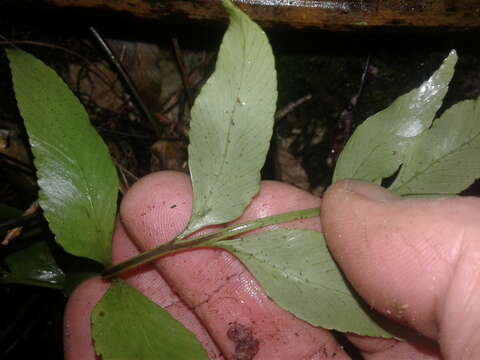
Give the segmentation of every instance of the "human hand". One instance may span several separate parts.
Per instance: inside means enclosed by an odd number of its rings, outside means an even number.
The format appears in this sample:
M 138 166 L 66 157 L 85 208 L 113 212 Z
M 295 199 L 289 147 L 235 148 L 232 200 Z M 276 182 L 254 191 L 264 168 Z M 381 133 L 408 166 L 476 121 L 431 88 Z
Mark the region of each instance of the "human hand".
M 332 186 L 323 198 L 321 219 L 329 247 L 337 262 L 357 292 L 376 310 L 387 317 L 415 330 L 420 334 L 435 341 L 439 345 L 440 358 L 451 359 L 480 359 L 480 236 L 480 199 L 472 197 L 457 197 L 430 199 L 416 199 L 404 200 L 375 185 L 348 180 Z M 352 340 L 360 346 L 368 342 Z M 374 359 L 391 359 L 395 357 L 379 357 Z
M 477 359 L 480 346 L 476 329 L 479 324 L 480 303 L 475 296 L 479 290 L 479 226 L 480 200 L 471 198 L 434 200 L 401 200 L 376 186 L 355 182 L 343 182 L 329 188 L 321 204 L 323 229 L 334 256 L 355 288 L 371 306 L 387 317 L 419 332 L 418 336 L 407 342 L 350 336 L 350 340 L 360 349 L 365 359 L 441 359 L 440 353 L 427 344 L 423 335 L 438 342 L 446 359 Z M 270 301 L 253 278 L 233 256 L 220 249 L 196 249 L 171 255 L 127 273 L 123 278 L 169 312 L 195 334 L 213 359 L 349 359 L 330 333 L 299 320 Z M 188 221 L 191 210 L 191 186 L 188 176 L 178 173 L 164 172 L 148 176 L 137 183 L 123 200 L 113 243 L 113 262 L 119 262 L 171 239 L 181 231 Z M 70 298 L 65 315 L 65 354 L 67 360 L 95 360 L 90 331 L 90 313 L 108 287 L 108 283 L 96 278 L 83 283 Z M 293 187 L 275 182 L 264 182 L 259 194 L 237 222 L 295 210 L 319 206 L 320 199 Z M 320 220 L 306 219 L 287 226 L 320 230 Z

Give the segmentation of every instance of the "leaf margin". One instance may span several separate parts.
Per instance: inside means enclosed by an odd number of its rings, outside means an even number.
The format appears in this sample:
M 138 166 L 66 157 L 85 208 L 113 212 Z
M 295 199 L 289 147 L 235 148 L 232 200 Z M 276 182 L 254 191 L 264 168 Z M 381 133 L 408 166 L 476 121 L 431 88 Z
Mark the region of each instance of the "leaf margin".
M 215 70 L 206 83 L 197 97 L 191 112 L 192 118 L 191 122 L 189 152 L 189 165 L 193 189 L 193 203 L 192 216 L 184 234 L 192 233 L 201 228 L 207 226 L 226 223 L 239 217 L 259 190 L 261 168 L 264 164 L 273 130 L 274 116 L 277 94 L 276 86 L 277 82 L 273 54 L 267 38 L 262 29 L 229 0 L 222 0 L 223 5 L 229 16 L 230 24 L 224 36 L 219 52 Z M 220 201 L 212 205 L 212 197 L 221 191 L 219 175 L 214 173 L 216 179 L 209 179 L 204 172 L 205 164 L 201 162 L 211 157 L 214 162 L 218 161 L 215 153 L 197 159 L 202 140 L 198 134 L 197 128 L 210 125 L 200 122 L 202 118 L 202 106 L 212 105 L 210 98 L 215 91 L 215 87 L 219 77 L 224 76 L 227 83 L 232 83 L 231 77 L 236 76 L 235 71 L 238 62 L 238 58 L 229 59 L 230 47 L 240 47 L 243 55 L 242 60 L 243 72 L 245 66 L 257 65 L 255 59 L 248 59 L 247 52 L 253 51 L 253 44 L 250 49 L 246 44 L 248 36 L 257 37 L 253 40 L 261 43 L 263 54 L 261 58 L 264 63 L 271 89 L 262 90 L 265 98 L 269 97 L 270 104 L 262 121 L 266 134 L 264 143 L 256 141 L 261 153 L 249 161 L 255 164 L 248 174 L 241 169 L 229 173 L 228 177 L 244 178 L 248 176 L 246 188 L 239 186 L 242 190 L 238 192 L 235 208 L 226 209 L 222 206 Z M 243 107 L 248 107 L 250 103 L 246 98 L 251 91 L 241 84 L 236 95 L 236 99 L 227 99 L 232 105 L 218 110 L 224 114 L 230 114 L 229 125 L 231 129 L 234 125 L 234 111 L 241 112 Z M 232 203 L 232 192 L 226 192 L 217 197 Z M 212 132 L 220 132 L 217 125 L 213 124 Z M 240 36 L 242 44 L 235 40 L 235 36 Z M 233 147 L 227 144 L 226 152 Z M 255 129 L 260 129 L 257 122 Z M 231 138 L 226 140 L 234 142 Z M 259 76 L 257 71 L 255 78 Z
M 10 67 L 15 96 L 19 110 L 24 122 L 34 157 L 34 163 L 37 170 L 37 182 L 39 186 L 39 203 L 52 231 L 55 235 L 55 241 L 68 252 L 74 255 L 86 257 L 106 265 L 111 264 L 111 242 L 116 213 L 117 201 L 118 178 L 106 145 L 90 123 L 88 115 L 77 97 L 72 92 L 60 76 L 42 61 L 29 53 L 19 49 L 6 49 L 6 53 Z M 60 146 L 53 141 L 44 141 L 41 136 L 37 136 L 40 125 L 35 122 L 38 109 L 32 109 L 36 102 L 40 107 L 61 106 L 66 103 L 71 107 L 65 112 L 73 118 L 78 117 L 80 122 L 76 125 L 85 132 L 84 137 L 90 137 L 96 148 L 94 152 L 89 146 L 85 150 L 100 159 L 107 174 L 104 178 L 103 186 L 97 188 L 86 182 L 89 202 L 108 203 L 106 207 L 108 211 L 86 211 L 86 217 L 93 215 L 94 227 L 90 229 L 91 233 L 98 234 L 107 233 L 101 236 L 100 241 L 88 243 L 89 240 L 85 238 L 78 243 L 67 240 L 69 233 L 75 235 L 86 231 L 81 225 L 76 231 L 63 231 L 64 220 L 59 218 L 65 211 L 58 204 L 51 206 L 56 200 L 52 193 L 58 193 L 50 184 L 51 175 L 48 170 L 58 166 L 52 153 L 57 152 Z M 46 116 L 52 116 L 49 120 L 45 120 L 48 126 L 58 125 L 53 120 L 60 112 L 55 114 L 58 108 Z M 54 87 L 54 93 L 48 93 L 46 85 Z M 100 194 L 101 199 L 92 201 L 92 195 Z M 62 184 L 65 188 L 69 186 L 76 187 L 67 181 Z M 65 155 L 66 162 L 74 162 L 74 160 Z M 35 85 L 43 91 L 34 92 Z M 62 196 L 68 200 L 70 194 L 66 193 Z M 76 207 L 77 212 L 86 210 Z M 77 220 L 70 220 L 71 225 Z M 103 223 L 99 226 L 95 221 Z M 32 84 L 31 88 L 25 84 Z

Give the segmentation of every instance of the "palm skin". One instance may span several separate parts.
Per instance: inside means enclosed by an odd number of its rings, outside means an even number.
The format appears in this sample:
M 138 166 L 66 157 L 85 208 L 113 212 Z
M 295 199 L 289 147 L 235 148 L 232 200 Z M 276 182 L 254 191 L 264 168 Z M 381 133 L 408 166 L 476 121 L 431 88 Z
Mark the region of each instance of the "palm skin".
M 276 182 L 263 182 L 260 191 L 238 222 L 290 211 L 321 206 L 321 218 L 303 220 L 281 226 L 322 230 L 325 234 L 330 250 L 351 283 L 369 305 L 384 316 L 399 323 L 407 341 L 383 340 L 350 335 L 350 340 L 358 347 L 365 359 L 480 359 L 480 336 L 477 330 L 480 324 L 480 215 L 480 198 L 457 198 L 426 200 L 403 200 L 374 185 L 352 181 L 343 181 L 329 188 L 322 200 L 292 186 Z M 222 250 L 202 248 L 169 255 L 125 274 L 122 278 L 169 312 L 197 336 L 212 359 L 258 360 L 283 359 L 350 359 L 329 332 L 312 326 L 276 306 L 265 294 L 252 276 L 235 257 Z M 187 224 L 191 211 L 192 193 L 190 180 L 186 175 L 173 172 L 162 172 L 147 176 L 132 187 L 122 202 L 113 242 L 113 262 L 117 263 L 174 238 Z M 95 277 L 81 285 L 70 298 L 65 315 L 65 359 L 70 360 L 96 359 L 90 333 L 90 313 L 110 284 Z M 202 231 L 212 231 L 214 227 Z

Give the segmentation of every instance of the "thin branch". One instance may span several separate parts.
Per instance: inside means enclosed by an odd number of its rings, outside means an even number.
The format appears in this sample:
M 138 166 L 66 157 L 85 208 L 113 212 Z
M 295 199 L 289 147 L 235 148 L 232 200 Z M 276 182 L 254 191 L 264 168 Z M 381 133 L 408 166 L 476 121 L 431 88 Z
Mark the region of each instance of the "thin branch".
M 175 55 L 180 72 L 182 81 L 186 92 L 190 108 L 192 107 L 194 103 L 189 80 L 188 74 L 181 50 L 179 46 L 178 42 L 176 38 L 172 38 L 172 42 L 174 50 Z
M 34 175 L 35 172 L 33 168 L 27 164 L 13 157 L 6 154 L 0 152 L 0 162 L 4 162 L 4 164 L 8 165 L 28 175 Z
M 62 51 L 69 54 L 79 58 L 80 59 L 85 62 L 88 62 L 88 59 L 76 52 L 64 47 L 57 45 L 42 42 L 26 40 L 10 40 L 0 35 L 0 37 L 4 39 L 3 41 L 0 41 L 0 45 L 9 45 L 13 46 L 18 49 L 15 45 L 18 44 L 32 45 L 37 46 L 49 48 Z
M 126 175 L 129 175 L 134 181 L 138 181 L 138 176 L 137 176 L 133 173 L 124 167 L 120 162 L 113 158 L 113 161 L 118 170 L 119 171 L 124 183 L 125 189 L 119 188 L 123 195 L 130 186 L 127 178 Z
M 40 208 L 38 201 L 34 201 L 29 207 L 23 214 L 22 216 L 9 220 L 0 224 L 0 231 L 4 230 L 9 229 L 3 240 L 1 245 L 7 246 L 11 241 L 20 236 L 23 229 L 23 225 L 24 225 L 30 221 L 39 214 Z
M 312 95 L 311 94 L 307 94 L 307 95 L 295 101 L 291 102 L 285 106 L 281 109 L 278 110 L 275 115 L 275 120 L 277 121 L 283 118 L 289 113 L 304 103 L 312 99 Z
M 118 60 L 109 46 L 103 38 L 99 34 L 94 27 L 90 26 L 89 29 L 100 46 L 107 55 L 109 60 L 113 66 L 117 71 L 121 79 L 126 87 L 130 93 L 135 104 L 140 113 L 147 118 L 155 133 L 158 138 L 161 136 L 162 132 L 160 127 L 158 123 L 155 118 L 149 110 L 138 93 L 131 79 L 125 70 L 122 65 Z
M 362 74 L 360 81 L 359 87 L 356 93 L 350 100 L 345 110 L 341 113 L 338 121 L 338 125 L 337 132 L 332 143 L 331 152 L 331 156 L 330 160 L 332 164 L 336 163 L 339 155 L 343 149 L 347 141 L 351 134 L 353 121 L 354 121 L 354 112 L 359 100 L 363 93 L 370 64 L 370 60 L 371 56 L 368 55 L 365 62 Z
M 36 215 L 37 214 L 32 214 L 28 215 L 23 215 L 0 223 L 0 231 L 4 231 L 17 226 L 24 225 L 33 219 Z

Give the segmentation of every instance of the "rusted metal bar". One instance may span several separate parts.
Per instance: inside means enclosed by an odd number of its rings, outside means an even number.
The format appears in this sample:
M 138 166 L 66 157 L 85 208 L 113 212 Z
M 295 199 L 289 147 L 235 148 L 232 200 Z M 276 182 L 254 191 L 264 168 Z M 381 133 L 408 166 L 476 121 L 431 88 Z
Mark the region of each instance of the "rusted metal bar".
M 460 30 L 480 28 L 480 0 L 236 0 L 234 1 L 254 19 L 264 25 L 283 25 L 300 28 L 315 27 L 327 30 L 346 30 L 405 29 L 417 28 L 423 30 Z M 0 14 L 5 12 L 9 6 L 17 6 L 22 3 L 53 5 L 56 7 L 89 9 L 93 11 L 97 10 L 126 13 L 134 17 L 152 19 L 160 19 L 166 17 L 186 18 L 194 20 L 217 20 L 226 18 L 218 0 L 27 0 L 17 0 L 13 1 L 3 0 L 0 4 Z

